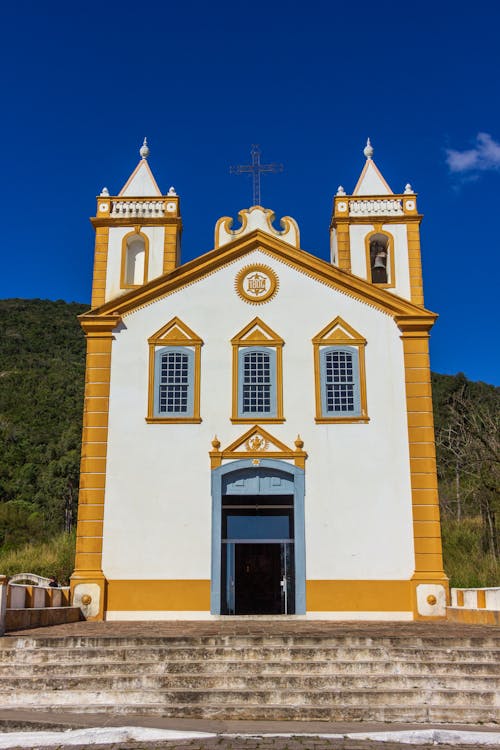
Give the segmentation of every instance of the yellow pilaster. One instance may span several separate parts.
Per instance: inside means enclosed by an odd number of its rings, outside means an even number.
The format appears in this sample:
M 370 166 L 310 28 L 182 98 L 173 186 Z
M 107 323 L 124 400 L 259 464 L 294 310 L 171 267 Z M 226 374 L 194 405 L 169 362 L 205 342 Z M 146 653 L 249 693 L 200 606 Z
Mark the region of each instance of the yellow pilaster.
M 349 224 L 346 222 L 339 222 L 336 227 L 337 235 L 338 265 L 340 269 L 350 272 L 351 270 L 350 236 L 349 231 Z
M 409 258 L 410 292 L 411 296 L 411 301 L 415 304 L 424 306 L 423 285 L 420 240 L 420 233 L 419 224 L 415 222 L 407 223 L 408 254 Z
M 96 231 L 94 265 L 92 293 L 91 307 L 95 308 L 103 304 L 105 300 L 106 274 L 107 268 L 108 256 L 109 226 L 97 226 Z
M 103 619 L 106 582 L 102 570 L 102 546 L 107 444 L 110 374 L 113 331 L 121 317 L 117 315 L 102 317 L 89 315 L 79 318 L 86 335 L 87 349 L 84 405 L 81 464 L 75 569 L 71 579 L 71 590 L 89 611 L 88 619 Z
M 409 442 L 415 558 L 415 572 L 412 579 L 416 588 L 418 584 L 442 584 L 448 592 L 448 581 L 443 568 L 434 431 L 429 355 L 429 330 L 434 321 L 427 318 L 413 316 L 397 316 L 396 321 L 402 333 L 405 368 L 405 379 Z M 415 616 L 420 619 L 417 609 L 415 600 L 414 608 Z
M 175 224 L 165 224 L 163 264 L 163 274 L 168 273 L 175 269 L 180 264 L 180 238 L 181 226 L 180 228 L 180 222 Z

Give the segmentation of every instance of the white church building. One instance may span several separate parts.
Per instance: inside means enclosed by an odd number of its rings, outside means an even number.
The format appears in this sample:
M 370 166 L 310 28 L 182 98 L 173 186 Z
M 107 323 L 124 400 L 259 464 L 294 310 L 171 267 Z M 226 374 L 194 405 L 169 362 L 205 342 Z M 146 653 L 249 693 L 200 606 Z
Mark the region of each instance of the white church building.
M 424 307 L 417 198 L 410 185 L 395 195 L 373 161 L 373 150 L 368 142 L 362 174 L 350 195 L 340 186 L 333 200 L 330 263 L 301 249 L 297 221 L 286 216 L 276 226 L 274 213 L 257 205 L 239 212 L 237 226 L 227 216 L 216 221 L 214 247 L 188 263 L 181 264 L 181 201 L 173 188 L 163 195 L 151 171 L 145 143 L 139 163 L 116 197 L 104 189 L 97 199 L 95 254 L 91 310 L 79 318 L 87 339 L 85 402 L 75 571 L 72 577 L 73 598 L 92 620 L 210 619 L 243 616 L 280 616 L 340 620 L 412 620 L 444 617 L 448 587 L 442 561 L 428 348 L 428 336 L 437 316 Z

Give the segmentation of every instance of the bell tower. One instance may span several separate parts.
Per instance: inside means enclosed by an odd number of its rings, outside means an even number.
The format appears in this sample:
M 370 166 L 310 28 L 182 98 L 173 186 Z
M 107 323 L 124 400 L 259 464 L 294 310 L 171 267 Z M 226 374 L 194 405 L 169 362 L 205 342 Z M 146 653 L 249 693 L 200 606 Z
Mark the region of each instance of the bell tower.
M 150 152 L 146 137 L 140 150 L 140 161 L 117 196 L 111 196 L 105 187 L 97 198 L 97 213 L 91 220 L 96 232 L 94 266 L 91 307 L 95 308 L 176 268 L 179 264 L 182 227 L 179 198 L 174 188 L 170 188 L 166 195 L 162 194 L 152 173 L 148 161 Z
M 376 286 L 384 288 L 420 306 L 424 306 L 420 246 L 420 224 L 422 217 L 417 210 L 417 197 L 409 183 L 401 194 L 394 194 L 373 160 L 374 150 L 368 138 L 364 153 L 366 162 L 352 194 L 348 195 L 340 185 L 334 198 L 330 231 L 332 264 L 365 279 Z

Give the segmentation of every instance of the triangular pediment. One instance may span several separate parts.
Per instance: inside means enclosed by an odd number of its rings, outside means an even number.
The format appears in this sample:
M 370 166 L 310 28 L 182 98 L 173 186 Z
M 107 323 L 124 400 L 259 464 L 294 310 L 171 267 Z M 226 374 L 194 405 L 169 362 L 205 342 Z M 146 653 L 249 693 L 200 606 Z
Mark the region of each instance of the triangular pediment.
M 243 329 L 231 339 L 231 343 L 236 344 L 240 346 L 245 344 L 254 345 L 282 345 L 284 340 L 257 316 Z
M 293 450 L 278 439 L 271 435 L 268 431 L 257 425 L 255 425 L 246 432 L 221 452 L 226 453 L 226 452 L 235 453 L 241 453 L 246 454 L 251 453 L 282 452 L 289 453 Z
M 393 195 L 393 192 L 372 159 L 367 159 L 359 179 L 353 192 L 353 196 L 358 196 L 367 195 L 371 196 L 388 195 Z
M 125 315 L 163 298 L 215 273 L 220 269 L 225 268 L 237 261 L 244 261 L 248 255 L 260 250 L 266 257 L 266 263 L 275 260 L 318 282 L 385 313 L 392 316 L 416 316 L 428 321 L 430 327 L 437 316 L 433 313 L 363 279 L 339 268 L 301 249 L 294 248 L 277 238 L 266 235 L 257 230 L 251 234 L 227 244 L 223 248 L 210 251 L 168 273 L 154 279 L 146 284 L 104 304 L 88 313 L 101 316 L 114 314 Z
M 158 345 L 178 345 L 201 344 L 202 340 L 184 323 L 176 316 L 149 338 L 147 343 Z
M 334 320 L 322 329 L 313 339 L 313 343 L 328 345 L 327 344 L 349 343 L 356 344 L 366 344 L 366 339 L 347 323 L 338 315 Z
M 120 197 L 161 197 L 162 194 L 153 175 L 146 159 L 142 159 L 136 167 L 119 193 Z

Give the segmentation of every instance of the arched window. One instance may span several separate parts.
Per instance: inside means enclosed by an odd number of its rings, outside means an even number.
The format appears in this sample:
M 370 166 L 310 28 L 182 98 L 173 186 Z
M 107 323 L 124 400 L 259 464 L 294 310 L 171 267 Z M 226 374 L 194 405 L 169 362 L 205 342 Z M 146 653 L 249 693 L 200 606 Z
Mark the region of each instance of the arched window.
M 380 234 L 375 234 L 370 237 L 369 248 L 369 258 L 371 278 L 372 283 L 381 284 L 385 284 L 389 283 L 389 239 L 386 235 Z
M 128 288 L 137 287 L 147 282 L 148 246 L 148 242 L 146 237 L 140 233 L 136 232 L 128 235 L 124 238 L 122 252 L 122 288 Z

